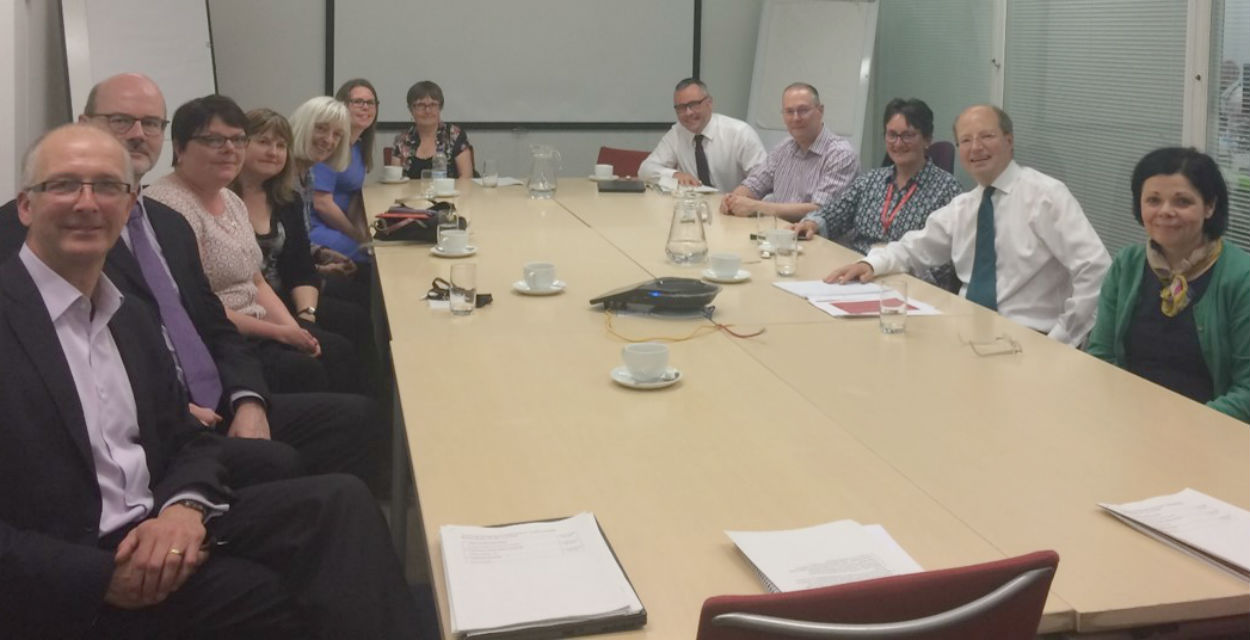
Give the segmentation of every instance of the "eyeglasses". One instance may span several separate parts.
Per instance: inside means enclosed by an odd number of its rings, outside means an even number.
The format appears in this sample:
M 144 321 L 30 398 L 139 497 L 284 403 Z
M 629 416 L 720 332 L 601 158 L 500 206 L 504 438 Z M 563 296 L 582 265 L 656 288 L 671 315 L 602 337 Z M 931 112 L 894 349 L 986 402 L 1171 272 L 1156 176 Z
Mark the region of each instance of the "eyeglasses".
M 785 109 L 782 110 L 782 114 L 787 117 L 796 117 L 801 119 L 806 117 L 816 110 L 814 107 L 804 106 L 805 107 L 800 107 Z
M 915 141 L 920 135 L 918 131 L 906 131 L 901 133 L 893 131 L 886 131 L 885 138 L 887 142 L 902 142 L 906 144 L 909 144 Z
M 988 131 L 979 133 L 975 136 L 975 140 L 984 145 L 991 144 L 1003 136 L 1003 133 L 996 131 Z M 957 141 L 957 145 L 960 146 L 973 144 L 974 136 L 962 136 Z
M 113 113 L 111 114 L 87 114 L 92 118 L 105 118 L 110 129 L 117 134 L 124 134 L 130 131 L 136 122 L 140 123 L 144 135 L 154 136 L 162 134 L 170 120 L 152 116 L 138 117 L 121 113 Z
M 377 108 L 380 104 L 380 100 L 370 99 L 351 99 L 346 102 L 351 106 L 365 108 Z
M 437 102 L 416 102 L 411 105 L 411 109 L 418 111 L 434 111 L 440 109 L 441 105 Z
M 710 98 L 710 96 L 705 96 L 704 98 L 695 101 L 674 105 L 674 110 L 679 114 L 693 110 L 700 106 Z
M 129 183 L 111 180 L 86 181 L 75 178 L 60 178 L 46 181 L 26 187 L 25 191 L 45 193 L 63 197 L 75 197 L 80 194 L 84 186 L 90 186 L 95 198 L 108 200 L 120 198 L 131 192 L 132 187 Z
M 242 148 L 248 143 L 250 137 L 245 134 L 241 134 L 230 137 L 223 136 L 218 134 L 204 134 L 202 135 L 195 135 L 190 138 L 199 142 L 212 149 L 222 149 L 228 142 L 233 147 L 237 149 Z

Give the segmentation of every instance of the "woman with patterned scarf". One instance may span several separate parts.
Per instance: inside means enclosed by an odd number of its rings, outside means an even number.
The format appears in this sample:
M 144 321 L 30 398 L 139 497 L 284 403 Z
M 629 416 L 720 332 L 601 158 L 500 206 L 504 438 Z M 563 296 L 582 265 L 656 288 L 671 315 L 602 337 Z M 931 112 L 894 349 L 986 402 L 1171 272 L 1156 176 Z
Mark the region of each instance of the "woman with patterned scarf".
M 1216 163 L 1209 156 L 1190 148 L 1163 148 L 1148 153 L 1137 165 L 1132 175 L 1133 213 L 1148 233 L 1147 243 L 1126 247 L 1116 256 L 1102 286 L 1097 319 L 1088 344 L 1089 353 L 1240 420 L 1250 422 L 1250 254 L 1222 239 L 1229 222 L 1228 188 Z

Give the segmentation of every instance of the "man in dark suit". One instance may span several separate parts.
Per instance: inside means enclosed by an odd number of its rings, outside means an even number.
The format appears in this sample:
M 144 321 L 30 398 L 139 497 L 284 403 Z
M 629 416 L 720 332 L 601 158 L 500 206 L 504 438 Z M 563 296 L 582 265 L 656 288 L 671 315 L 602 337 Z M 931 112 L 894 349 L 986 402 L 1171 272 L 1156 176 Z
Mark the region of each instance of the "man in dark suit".
M 119 236 L 133 204 L 132 173 L 124 150 L 112 137 L 92 127 L 70 125 L 51 132 L 27 156 L 17 214 L 30 228 L 24 248 L 0 265 L 0 409 L 0 585 L 0 636 L 9 637 L 203 637 L 207 638 L 412 637 L 416 628 L 415 608 L 386 535 L 384 521 L 361 482 L 345 474 L 300 478 L 231 489 L 219 454 L 224 438 L 198 426 L 187 411 L 187 399 L 152 313 L 124 296 L 102 272 L 107 253 Z
M 190 392 L 192 414 L 207 426 L 215 426 L 236 437 L 275 439 L 298 449 L 308 470 L 319 473 L 341 471 L 353 473 L 380 487 L 380 460 L 389 436 L 375 403 L 363 396 L 327 393 L 269 394 L 259 361 L 231 322 L 203 273 L 194 232 L 180 214 L 157 202 L 140 197 L 121 239 L 109 254 L 104 271 L 124 293 L 147 302 L 165 331 L 182 379 Z M 138 181 L 159 159 L 166 125 L 164 98 L 152 80 L 137 74 L 123 74 L 104 80 L 92 89 L 79 122 L 110 132 L 128 151 Z M 17 251 L 25 236 L 25 229 L 17 218 L 15 201 L 0 207 L 0 260 Z M 146 265 L 135 240 L 144 242 L 149 258 Z

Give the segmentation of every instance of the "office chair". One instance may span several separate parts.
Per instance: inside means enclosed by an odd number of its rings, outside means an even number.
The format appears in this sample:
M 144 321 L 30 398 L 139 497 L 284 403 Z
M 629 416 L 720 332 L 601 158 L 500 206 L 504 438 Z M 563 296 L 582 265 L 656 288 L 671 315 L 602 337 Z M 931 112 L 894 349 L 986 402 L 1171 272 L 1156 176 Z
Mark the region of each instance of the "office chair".
M 1041 551 L 1013 558 L 964 567 L 894 576 L 802 591 L 744 596 L 716 596 L 704 601 L 696 640 L 758 640 L 786 638 L 857 639 L 903 638 L 921 640 L 944 640 L 983 638 L 1032 640 L 1037 634 L 1038 623 L 1059 558 L 1054 551 Z
M 598 155 L 597 164 L 613 164 L 615 174 L 622 177 L 627 177 L 637 176 L 641 164 L 648 156 L 650 152 L 614 148 L 601 146 Z
M 936 141 L 930 145 L 926 153 L 927 157 L 933 161 L 935 165 L 949 173 L 953 173 L 955 157 L 955 147 L 953 143 L 948 141 Z M 892 166 L 893 162 L 887 153 L 880 167 Z

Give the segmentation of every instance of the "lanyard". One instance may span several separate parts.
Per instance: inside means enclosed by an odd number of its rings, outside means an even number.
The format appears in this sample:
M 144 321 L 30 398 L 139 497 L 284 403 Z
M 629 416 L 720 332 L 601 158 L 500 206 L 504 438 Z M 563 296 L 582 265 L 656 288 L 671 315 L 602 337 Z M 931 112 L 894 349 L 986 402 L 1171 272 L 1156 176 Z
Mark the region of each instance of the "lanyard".
M 912 186 L 908 189 L 895 207 L 891 211 L 889 206 L 893 195 L 894 187 L 894 182 L 891 180 L 887 189 L 881 213 L 881 221 L 884 233 L 888 236 L 889 229 L 898 213 L 917 189 L 918 183 L 913 182 Z

